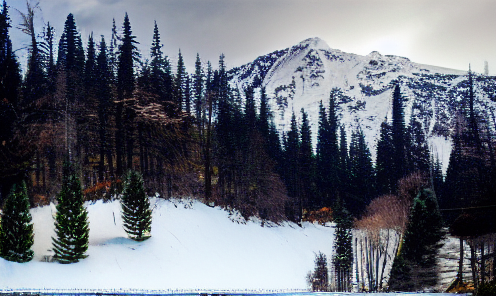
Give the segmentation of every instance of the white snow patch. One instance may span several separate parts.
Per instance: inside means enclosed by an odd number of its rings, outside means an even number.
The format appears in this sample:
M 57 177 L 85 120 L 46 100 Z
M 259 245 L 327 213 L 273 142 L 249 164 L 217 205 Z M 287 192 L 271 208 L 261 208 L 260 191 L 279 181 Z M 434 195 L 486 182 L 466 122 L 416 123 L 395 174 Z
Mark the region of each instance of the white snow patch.
M 104 203 L 100 201 L 87 204 L 90 226 L 89 256 L 78 263 L 65 265 L 57 263 L 41 262 L 45 255 L 51 255 L 51 238 L 54 234 L 54 206 L 48 206 L 32 209 L 35 234 L 34 250 L 35 254 L 33 261 L 24 264 L 10 262 L 0 258 L 0 289 L 130 289 L 163 290 L 199 289 L 212 290 L 268 290 L 307 289 L 306 273 L 314 268 L 315 253 L 320 251 L 332 258 L 333 228 L 306 223 L 301 227 L 291 223 L 284 223 L 280 226 L 261 227 L 259 222 L 248 221 L 244 224 L 232 222 L 229 212 L 219 208 L 212 208 L 197 201 L 169 201 L 157 198 L 150 198 L 153 209 L 152 237 L 144 242 L 136 242 L 128 239 L 122 227 L 119 201 Z

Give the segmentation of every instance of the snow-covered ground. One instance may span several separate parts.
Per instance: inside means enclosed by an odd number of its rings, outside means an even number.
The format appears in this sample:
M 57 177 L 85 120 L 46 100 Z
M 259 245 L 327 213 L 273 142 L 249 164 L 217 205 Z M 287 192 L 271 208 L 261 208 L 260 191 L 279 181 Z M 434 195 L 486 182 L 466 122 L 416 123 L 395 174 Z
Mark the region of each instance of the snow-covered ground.
M 333 228 L 306 223 L 301 227 L 291 223 L 285 223 L 281 226 L 263 227 L 256 221 L 241 223 L 239 217 L 219 208 L 211 208 L 197 201 L 166 200 L 152 197 L 153 214 L 152 237 L 145 242 L 135 242 L 127 238 L 122 226 L 119 201 L 105 203 L 99 201 L 87 205 L 90 224 L 90 243 L 86 258 L 78 263 L 66 265 L 53 262 L 42 262 L 51 252 L 51 238 L 54 234 L 53 217 L 56 209 L 53 205 L 32 209 L 35 233 L 34 260 L 23 264 L 10 262 L 0 258 L 0 290 L 17 289 L 91 289 L 190 290 L 268 291 L 273 290 L 303 290 L 307 288 L 306 275 L 314 266 L 315 253 L 321 251 L 330 258 L 332 254 Z

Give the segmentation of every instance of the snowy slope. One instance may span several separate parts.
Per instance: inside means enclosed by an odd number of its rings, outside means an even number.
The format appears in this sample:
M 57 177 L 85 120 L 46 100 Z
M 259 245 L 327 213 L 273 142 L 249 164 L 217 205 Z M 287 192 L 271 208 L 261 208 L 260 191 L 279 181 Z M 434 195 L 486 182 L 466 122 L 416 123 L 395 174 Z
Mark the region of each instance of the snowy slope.
M 54 234 L 53 217 L 55 210 L 54 205 L 32 209 L 35 230 L 34 261 L 22 264 L 10 262 L 0 258 L 0 290 L 11 289 L 135 289 L 158 290 L 202 289 L 237 290 L 306 289 L 306 273 L 313 269 L 315 252 L 321 251 L 330 257 L 332 253 L 332 228 L 305 223 L 302 228 L 290 223 L 273 227 L 261 227 L 259 223 L 252 221 L 242 224 L 238 218 L 221 209 L 209 207 L 197 201 L 168 201 L 152 197 L 153 214 L 152 237 L 145 242 L 135 242 L 128 239 L 122 227 L 119 202 L 105 203 L 101 201 L 87 205 L 90 224 L 90 245 L 87 253 L 89 257 L 75 264 L 64 265 L 57 263 L 41 262 L 51 249 L 51 238 Z
M 467 72 L 427 65 L 417 64 L 404 57 L 382 55 L 375 51 L 366 56 L 347 53 L 331 48 L 320 38 L 310 38 L 290 48 L 278 51 L 258 58 L 252 63 L 232 69 L 229 74 L 232 87 L 242 90 L 249 84 L 259 87 L 264 86 L 271 102 L 275 122 L 281 132 L 289 130 L 292 111 L 301 119 L 300 109 L 304 108 L 310 119 L 314 144 L 316 143 L 320 100 L 328 107 L 330 91 L 334 88 L 340 88 L 341 94 L 337 101 L 340 121 L 346 127 L 348 138 L 358 125 L 363 129 L 372 154 L 375 159 L 375 146 L 378 140 L 380 124 L 387 118 L 391 120 L 393 80 L 399 81 L 405 101 L 405 119 L 408 124 L 412 114 L 421 121 L 432 145 L 432 151 L 437 153 L 446 168 L 450 151 L 449 135 L 453 117 L 462 100 L 467 94 Z M 496 79 L 478 74 L 475 78 L 476 108 L 493 120 L 490 127 L 494 129 L 494 115 L 496 111 L 496 104 L 493 100 L 496 96 Z

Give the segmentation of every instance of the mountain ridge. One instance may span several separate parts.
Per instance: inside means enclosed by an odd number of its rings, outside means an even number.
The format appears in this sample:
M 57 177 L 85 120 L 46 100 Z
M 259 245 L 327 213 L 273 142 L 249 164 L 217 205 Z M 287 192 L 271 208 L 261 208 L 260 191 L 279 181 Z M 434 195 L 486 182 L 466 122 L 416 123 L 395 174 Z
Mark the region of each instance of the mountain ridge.
M 317 37 L 306 39 L 292 47 L 276 51 L 259 57 L 253 62 L 229 70 L 230 85 L 241 92 L 249 85 L 258 88 L 265 87 L 274 116 L 274 121 L 281 134 L 289 130 L 292 111 L 301 119 L 300 111 L 303 107 L 308 114 L 311 125 L 313 142 L 315 147 L 318 125 L 319 103 L 321 99 L 328 108 L 330 90 L 338 87 L 340 93 L 337 103 L 338 118 L 345 127 L 349 141 L 352 130 L 360 126 L 364 133 L 373 157 L 375 160 L 375 146 L 378 140 L 380 124 L 387 118 L 391 120 L 392 85 L 399 82 L 404 97 L 405 121 L 407 125 L 412 115 L 420 120 L 429 140 L 431 151 L 439 157 L 445 170 L 451 149 L 451 142 L 449 138 L 451 127 L 450 123 L 466 97 L 468 89 L 468 71 L 464 71 L 416 63 L 405 57 L 389 55 L 383 55 L 376 51 L 364 56 L 330 48 L 326 42 Z M 489 128 L 494 129 L 494 116 L 496 109 L 496 83 L 494 77 L 474 74 L 476 105 L 478 112 L 488 118 L 493 118 Z

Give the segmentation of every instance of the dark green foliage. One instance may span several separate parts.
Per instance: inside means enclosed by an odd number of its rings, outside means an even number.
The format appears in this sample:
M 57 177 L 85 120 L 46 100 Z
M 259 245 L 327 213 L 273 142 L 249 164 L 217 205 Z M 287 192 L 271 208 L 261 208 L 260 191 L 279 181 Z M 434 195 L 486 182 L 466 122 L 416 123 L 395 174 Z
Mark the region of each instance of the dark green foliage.
M 362 130 L 359 127 L 352 135 L 349 155 L 350 155 L 351 176 L 350 176 L 352 187 L 350 191 L 350 195 L 346 201 L 351 213 L 356 217 L 362 213 L 365 207 L 372 199 L 375 195 L 375 174 L 369 149 L 365 141 L 365 137 Z
M 329 112 L 327 113 L 322 103 L 320 103 L 319 122 L 317 145 L 317 169 L 316 173 L 317 175 L 318 187 L 320 191 L 320 202 L 319 206 L 330 206 L 334 201 L 339 192 L 344 191 L 341 185 L 345 185 L 341 182 L 339 169 L 340 161 L 340 156 L 338 147 L 337 132 L 337 118 L 335 109 L 335 105 L 337 89 L 333 89 L 330 94 L 329 107 Z
M 175 100 L 179 111 L 183 111 L 183 106 L 186 107 L 185 97 L 186 97 L 185 89 L 187 76 L 188 76 L 186 70 L 182 54 L 180 50 L 179 50 L 177 66 L 177 69 L 175 79 Z
M 439 209 L 436 197 L 430 189 L 422 189 L 414 200 L 410 213 L 409 220 L 405 234 L 404 239 L 403 253 L 406 259 L 419 264 L 425 267 L 429 266 L 432 267 L 435 263 L 435 256 L 438 250 L 442 246 L 440 242 L 444 236 L 442 218 Z
M 403 255 L 401 254 L 396 256 L 393 262 L 393 265 L 390 274 L 388 291 L 414 291 L 414 285 L 412 281 L 412 269 L 409 262 L 405 260 Z
M 0 76 L 1 80 L 0 87 L 0 97 L 4 102 L 1 103 L 2 109 L 1 113 L 6 102 L 14 108 L 18 108 L 19 100 L 17 91 L 21 83 L 20 67 L 17 61 L 17 59 L 12 49 L 12 43 L 9 36 L 10 20 L 8 13 L 8 7 L 5 1 L 3 1 L 2 11 L 0 15 Z M 0 127 L 1 132 L 0 137 L 4 135 L 3 130 L 5 126 L 2 121 L 6 119 L 1 116 Z
M 315 159 L 313 153 L 312 145 L 311 140 L 311 132 L 307 114 L 302 108 L 301 112 L 302 116 L 302 120 L 300 132 L 301 136 L 299 159 L 299 177 L 301 184 L 301 196 L 300 196 L 303 209 L 307 209 L 312 206 L 316 202 L 313 202 L 314 198 L 315 186 L 315 175 L 314 177 L 315 165 L 314 167 Z
M 333 262 L 335 273 L 337 288 L 339 292 L 349 291 L 351 287 L 351 275 L 353 263 L 353 250 L 352 241 L 353 237 L 352 233 L 353 221 L 351 216 L 341 201 L 338 199 L 333 207 L 333 217 L 336 224 L 335 232 L 334 251 Z
M 376 177 L 377 191 L 379 195 L 390 194 L 394 191 L 396 187 L 396 183 L 397 179 L 394 174 L 394 162 L 393 164 L 394 146 L 392 140 L 392 133 L 391 126 L 385 121 L 381 124 L 380 137 L 377 146 L 376 173 Z
M 301 197 L 301 187 L 299 175 L 300 166 L 299 165 L 299 154 L 301 142 L 300 141 L 298 125 L 296 120 L 296 116 L 293 112 L 292 117 L 290 131 L 288 131 L 283 140 L 284 148 L 284 164 L 285 170 L 284 177 L 289 199 L 286 216 L 292 221 L 296 222 L 301 221 L 302 210 Z
M 16 127 L 19 123 L 20 107 L 20 97 L 18 93 L 18 89 L 21 84 L 21 71 L 15 55 L 12 49 L 12 45 L 9 34 L 10 23 L 10 19 L 8 15 L 8 6 L 4 0 L 0 18 L 0 122 L 0 161 L 1 164 L 0 169 L 0 203 L 5 199 L 14 184 L 19 182 L 23 179 L 25 171 L 30 164 L 29 160 L 30 154 L 24 154 L 28 147 L 20 144 L 15 135 Z
M 437 253 L 442 246 L 441 242 L 445 234 L 443 230 L 443 224 L 436 197 L 430 189 L 422 189 L 413 201 L 400 255 L 395 260 L 391 274 L 390 283 L 390 289 L 396 291 L 416 291 L 436 285 L 437 279 L 435 266 Z
M 402 93 L 401 95 L 399 84 L 395 84 L 393 93 L 392 114 L 392 141 L 394 148 L 393 158 L 394 170 L 394 174 L 396 181 L 407 175 L 408 171 L 407 169 L 406 156 L 406 131 L 404 115 L 403 98 Z
M 326 255 L 319 251 L 315 258 L 315 267 L 314 272 L 310 275 L 308 279 L 314 292 L 324 292 L 329 291 L 329 279 L 327 263 L 327 259 Z
M 54 258 L 61 263 L 74 263 L 88 256 L 84 253 L 88 250 L 89 230 L 88 214 L 84 206 L 83 196 L 80 182 L 71 163 L 65 160 L 63 167 L 63 181 L 61 190 L 57 196 L 57 211 L 55 221 L 55 229 L 56 237 L 52 238 L 53 244 Z
M 139 57 L 136 45 L 136 36 L 132 35 L 132 31 L 130 22 L 127 12 L 124 17 L 122 42 L 119 47 L 117 67 L 117 98 L 115 118 L 116 124 L 116 172 L 118 176 L 122 175 L 126 166 L 129 170 L 132 166 L 132 161 L 134 145 L 134 122 L 135 113 L 130 106 L 124 107 L 124 100 L 128 99 L 132 97 L 135 86 L 134 63 Z
M 417 119 L 412 116 L 407 132 L 406 137 L 409 143 L 407 146 L 408 148 L 406 152 L 407 156 L 408 164 L 407 164 L 409 172 L 419 172 L 426 175 L 429 174 L 430 165 L 430 153 L 424 132 L 423 132 L 421 123 Z
M 135 171 L 129 171 L 125 181 L 121 199 L 122 212 L 122 216 L 124 223 L 124 228 L 129 237 L 130 238 L 137 241 L 142 241 L 151 237 L 152 212 L 150 208 L 150 203 L 148 198 L 145 193 L 143 181 L 141 174 Z
M 98 103 L 99 131 L 100 145 L 99 179 L 101 182 L 104 178 L 105 160 L 106 157 L 109 167 L 109 173 L 111 177 L 114 175 L 113 169 L 112 154 L 110 121 L 112 102 L 111 104 L 112 96 L 111 86 L 112 80 L 112 74 L 107 55 L 107 49 L 104 37 L 102 37 L 99 48 L 100 50 L 96 62 L 96 96 Z
M 80 97 L 83 92 L 83 75 L 80 74 L 84 72 L 85 57 L 81 37 L 77 29 L 74 16 L 71 12 L 67 17 L 64 27 L 64 30 L 60 39 L 59 44 L 57 62 L 57 67 L 65 72 L 66 78 L 66 93 L 68 101 L 72 104 L 80 99 Z
M 20 186 L 14 184 L 5 202 L 1 219 L 0 232 L 0 256 L 7 260 L 21 263 L 32 260 L 34 253 L 31 249 L 34 241 L 32 218 L 29 209 L 30 209 L 26 186 L 25 182 L 23 181 Z
M 496 279 L 494 279 L 490 282 L 479 285 L 475 294 L 477 296 L 492 296 L 496 295 Z
M 35 12 L 39 7 L 39 2 L 33 5 L 29 2 L 26 2 L 27 8 L 27 14 L 21 13 L 22 21 L 19 27 L 23 33 L 27 34 L 31 40 L 28 49 L 29 51 L 28 62 L 23 91 L 23 101 L 24 105 L 30 105 L 42 97 L 46 94 L 46 74 L 43 65 L 43 57 L 41 53 L 39 44 L 35 30 L 34 20 Z M 6 5 L 4 5 L 4 12 L 6 13 L 7 9 Z
M 444 186 L 444 179 L 442 169 L 442 165 L 438 157 L 437 159 L 433 161 L 432 178 L 432 184 L 434 192 L 438 197 L 442 194 Z M 438 198 L 439 202 L 440 208 L 444 208 L 441 202 L 443 200 Z

